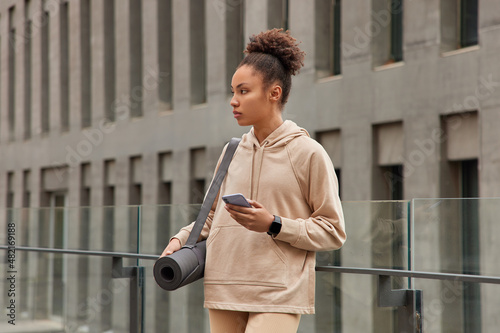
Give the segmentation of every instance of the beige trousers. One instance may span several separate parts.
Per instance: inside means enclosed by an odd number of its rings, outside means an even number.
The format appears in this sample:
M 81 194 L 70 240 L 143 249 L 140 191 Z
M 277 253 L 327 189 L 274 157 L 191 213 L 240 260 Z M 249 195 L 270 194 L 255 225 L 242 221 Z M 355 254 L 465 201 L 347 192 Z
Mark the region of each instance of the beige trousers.
M 276 313 L 261 313 L 220 310 L 209 309 L 210 327 L 211 333 L 296 333 L 300 322 L 300 314 Z

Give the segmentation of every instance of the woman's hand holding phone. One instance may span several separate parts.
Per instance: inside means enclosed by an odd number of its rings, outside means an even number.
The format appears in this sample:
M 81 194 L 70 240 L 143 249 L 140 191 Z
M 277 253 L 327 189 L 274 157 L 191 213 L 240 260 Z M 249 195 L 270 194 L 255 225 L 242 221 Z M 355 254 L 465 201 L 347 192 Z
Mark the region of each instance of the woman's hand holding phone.
M 236 194 L 221 197 L 226 203 L 225 208 L 234 220 L 249 230 L 257 232 L 267 232 L 274 219 L 274 216 L 268 212 L 264 206 L 256 201 L 252 200 L 248 200 L 240 194 Z

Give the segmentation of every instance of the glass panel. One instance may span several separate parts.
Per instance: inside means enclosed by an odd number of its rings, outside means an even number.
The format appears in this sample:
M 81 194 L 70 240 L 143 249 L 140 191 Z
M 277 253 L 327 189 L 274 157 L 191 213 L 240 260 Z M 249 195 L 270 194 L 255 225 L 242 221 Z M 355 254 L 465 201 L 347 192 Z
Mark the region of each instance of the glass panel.
M 500 198 L 464 198 L 462 199 L 413 199 L 412 233 L 414 240 L 413 262 L 415 270 L 420 271 L 493 276 L 500 276 L 500 268 L 497 264 L 500 247 L 495 238 L 500 231 L 497 221 L 500 213 Z M 496 330 L 497 324 L 491 320 L 499 312 L 500 286 L 496 285 L 451 281 L 415 280 L 414 288 L 424 289 L 424 315 L 426 332 L 487 332 Z
M 388 201 L 386 202 L 343 202 L 344 211 L 348 236 L 348 240 L 342 250 L 317 253 L 317 265 L 328 265 L 406 269 L 408 265 L 407 219 L 408 201 Z M 316 315 L 302 316 L 299 332 L 329 332 L 354 331 L 358 332 L 371 331 L 385 333 L 393 331 L 393 327 L 397 327 L 397 317 L 393 308 L 378 308 L 376 303 L 377 281 L 376 277 L 371 276 L 318 272 L 316 282 Z M 140 260 L 140 264 L 145 266 L 146 293 L 145 297 L 148 301 L 145 317 L 145 331 L 157 331 L 167 325 L 171 331 L 185 331 L 208 332 L 208 313 L 203 307 L 203 280 L 173 292 L 167 292 L 158 287 L 152 275 L 154 260 Z M 166 206 L 141 206 L 141 253 L 160 255 L 171 237 L 182 227 L 195 220 L 200 205 L 183 206 L 168 205 Z M 407 279 L 393 278 L 393 288 L 406 288 Z M 359 309 L 368 315 L 358 320 Z M 186 313 L 196 317 L 196 321 L 187 318 Z M 345 309 L 357 309 L 353 311 Z
M 12 317 L 0 323 L 0 331 L 5 333 L 14 332 L 104 332 L 112 331 L 119 332 L 129 332 L 129 279 L 111 279 L 112 258 L 108 258 L 73 255 L 58 255 L 50 253 L 25 253 L 19 250 L 16 254 L 18 263 L 16 273 L 9 273 L 3 270 L 0 288 L 5 291 L 9 289 L 15 290 L 15 296 L 10 297 L 6 292 L 6 307 L 12 303 Z M 62 274 L 53 269 L 56 265 L 56 260 L 64 262 Z M 22 262 L 20 257 L 25 254 L 29 256 L 29 262 Z M 7 320 L 14 320 L 11 324 Z
M 17 245 L 61 249 L 138 253 L 137 241 L 137 234 L 139 214 L 138 206 L 108 207 L 75 207 L 31 208 L 14 209 L 18 211 L 15 225 L 22 234 L 21 242 Z
M 208 311 L 203 308 L 204 293 L 203 288 L 203 280 L 197 281 L 176 291 L 168 292 L 160 288 L 156 283 L 153 277 L 154 260 L 140 260 L 140 265 L 145 267 L 145 297 L 147 304 L 145 311 L 144 332 L 209 332 Z M 167 245 L 170 238 L 182 228 L 196 219 L 200 205 L 160 205 L 156 206 L 141 206 L 140 243 L 140 253 L 145 254 L 151 254 L 159 256 Z
M 343 206 L 347 236 L 347 241 L 339 251 L 317 252 L 317 266 L 329 265 L 347 267 L 397 269 L 408 269 L 409 248 L 408 241 L 408 201 L 352 202 L 344 201 Z M 316 331 L 305 328 L 304 332 L 341 332 L 345 331 L 354 332 L 396 332 L 397 324 L 396 308 L 379 308 L 376 301 L 377 283 L 377 277 L 362 275 L 318 272 L 316 283 L 316 307 L 317 313 L 314 320 Z M 399 278 L 392 278 L 393 289 L 407 288 L 407 279 Z M 306 325 L 309 316 L 304 316 L 301 326 Z M 363 316 L 355 315 L 363 312 Z
M 500 268 L 498 264 L 498 254 L 500 250 L 500 244 L 495 237 L 500 234 L 500 226 L 497 221 L 500 214 L 500 198 L 467 198 L 465 199 L 414 199 L 412 204 L 413 236 L 414 252 L 413 256 L 414 270 L 419 271 L 464 274 L 474 274 L 490 276 L 500 276 Z
M 414 279 L 413 284 L 413 288 L 423 290 L 423 326 L 426 333 L 456 332 L 465 333 L 496 332 L 498 329 L 498 314 L 500 310 L 499 300 L 500 292 L 500 285 L 492 284 L 464 283 L 456 281 L 444 281 L 425 279 Z
M 203 307 L 204 294 L 203 283 L 202 279 L 181 288 L 175 291 L 166 291 L 160 288 L 156 283 L 152 275 L 154 262 L 153 260 L 140 260 L 140 265 L 145 267 L 145 272 L 144 276 L 146 288 L 145 293 L 146 305 L 145 309 L 144 332 L 193 332 L 206 333 L 210 332 L 208 310 Z
M 183 227 L 196 220 L 197 215 L 201 205 L 168 205 L 146 206 L 141 206 L 140 241 L 140 254 L 147 254 L 160 255 L 168 244 L 170 238 L 176 234 Z
M 332 265 L 351 267 L 398 269 L 408 269 L 408 201 L 370 201 L 363 202 L 342 202 L 346 224 L 347 240 L 345 244 L 339 251 L 321 252 L 317 254 L 317 266 Z
M 495 236 L 500 234 L 500 225 L 496 222 L 500 212 L 500 198 L 494 199 L 416 199 L 412 201 L 412 231 L 408 232 L 408 201 L 367 202 L 343 202 L 348 239 L 342 250 L 317 253 L 317 264 L 349 267 L 411 269 L 418 271 L 462 273 L 500 276 L 500 269 L 496 259 L 499 248 Z M 115 279 L 111 278 L 112 258 L 92 256 L 28 252 L 17 250 L 13 259 L 6 250 L 1 252 L 5 259 L 1 265 L 0 281 L 7 317 L 0 325 L 0 332 L 10 332 L 26 325 L 25 331 L 41 330 L 44 324 L 53 331 L 84 332 L 129 331 L 129 278 Z M 9 245 L 9 234 L 15 236 L 15 245 L 26 246 L 130 252 L 159 255 L 172 235 L 195 219 L 200 205 L 151 206 L 0 209 L 0 244 Z M 397 317 L 395 308 L 379 308 L 376 303 L 377 281 L 375 276 L 316 272 L 316 315 L 302 316 L 299 332 L 397 332 Z M 423 289 L 425 332 L 493 332 L 498 325 L 500 290 L 498 285 L 415 279 L 411 288 Z M 144 297 L 139 302 L 147 301 L 144 311 L 143 323 L 145 332 L 173 331 L 209 332 L 208 313 L 203 307 L 203 280 L 173 292 L 167 292 L 158 287 L 152 275 L 154 260 L 124 260 L 124 266 L 144 265 Z M 15 327 L 8 323 L 11 299 L 15 302 Z M 407 288 L 407 279 L 392 278 L 393 288 Z M 411 262 L 409 258 L 409 237 L 413 245 Z M 8 296 L 13 285 L 16 297 Z

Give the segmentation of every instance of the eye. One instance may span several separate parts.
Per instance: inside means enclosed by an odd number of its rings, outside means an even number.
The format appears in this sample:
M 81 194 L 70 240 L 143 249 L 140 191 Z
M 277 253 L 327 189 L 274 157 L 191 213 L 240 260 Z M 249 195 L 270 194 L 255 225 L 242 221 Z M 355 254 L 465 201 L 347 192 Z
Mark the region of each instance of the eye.
M 241 94 L 246 94 L 248 91 L 246 89 L 242 89 L 241 92 Z

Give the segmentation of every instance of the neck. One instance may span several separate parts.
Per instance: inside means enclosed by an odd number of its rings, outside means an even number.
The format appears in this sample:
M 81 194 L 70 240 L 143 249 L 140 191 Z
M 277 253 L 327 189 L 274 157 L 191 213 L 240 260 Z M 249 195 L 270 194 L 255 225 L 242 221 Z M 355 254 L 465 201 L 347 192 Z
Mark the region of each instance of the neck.
M 259 143 L 261 143 L 275 130 L 280 126 L 282 125 L 284 121 L 283 120 L 280 113 L 279 117 L 275 117 L 269 121 L 264 124 L 260 125 L 261 124 L 254 124 L 253 129 L 254 127 L 254 134 L 256 137 Z

